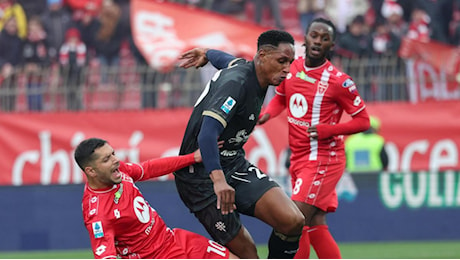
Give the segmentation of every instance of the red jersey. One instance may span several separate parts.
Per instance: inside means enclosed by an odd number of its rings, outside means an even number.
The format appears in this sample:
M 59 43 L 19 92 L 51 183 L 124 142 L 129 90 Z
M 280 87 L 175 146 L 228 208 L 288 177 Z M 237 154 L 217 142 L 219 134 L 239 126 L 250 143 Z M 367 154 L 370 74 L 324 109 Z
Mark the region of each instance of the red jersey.
M 287 116 L 289 127 L 289 142 L 292 153 L 291 161 L 316 160 L 327 160 L 332 156 L 344 156 L 344 151 L 343 136 L 335 136 L 331 138 L 323 140 L 318 140 L 310 139 L 307 134 L 307 130 L 310 125 L 327 124 L 333 125 L 338 123 L 342 115 L 343 111 L 351 115 L 355 115 L 364 109 L 365 105 L 358 92 L 354 82 L 350 76 L 340 71 L 329 61 L 319 67 L 313 68 L 306 68 L 304 57 L 299 57 L 291 65 L 290 72 L 287 77 L 276 89 L 276 94 L 283 96 L 283 100 L 288 109 Z
M 136 181 L 150 178 L 155 175 L 149 174 L 156 165 L 154 161 L 147 161 L 141 165 L 120 162 L 120 171 L 122 175 L 122 182 L 104 190 L 93 190 L 86 184 L 82 201 L 82 207 L 84 223 L 89 233 L 92 248 L 95 258 L 145 258 L 219 258 L 223 256 L 227 259 L 229 253 L 227 249 L 201 236 L 202 240 L 196 239 L 199 235 L 184 230 L 180 232 L 169 229 L 155 210 L 150 206 L 134 183 Z M 207 256 L 208 241 L 211 246 L 216 247 L 220 250 L 221 255 L 213 255 Z M 191 237 L 204 249 L 191 247 L 183 241 Z M 190 164 L 194 161 L 193 155 L 182 161 L 182 165 Z M 156 172 L 163 171 L 168 172 L 168 167 L 162 168 L 158 166 Z M 155 174 L 158 176 L 163 174 Z

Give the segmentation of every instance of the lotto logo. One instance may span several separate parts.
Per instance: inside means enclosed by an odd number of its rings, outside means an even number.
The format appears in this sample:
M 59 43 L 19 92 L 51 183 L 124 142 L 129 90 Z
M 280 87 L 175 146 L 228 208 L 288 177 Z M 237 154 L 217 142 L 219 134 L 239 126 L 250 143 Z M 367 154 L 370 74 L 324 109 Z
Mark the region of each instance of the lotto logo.
M 106 250 L 107 247 L 104 245 L 99 246 L 96 250 L 95 253 L 95 254 L 99 256 L 103 254 Z
M 360 96 L 356 96 L 356 97 L 353 102 L 354 107 L 355 106 L 359 106 L 361 104 L 361 100 Z

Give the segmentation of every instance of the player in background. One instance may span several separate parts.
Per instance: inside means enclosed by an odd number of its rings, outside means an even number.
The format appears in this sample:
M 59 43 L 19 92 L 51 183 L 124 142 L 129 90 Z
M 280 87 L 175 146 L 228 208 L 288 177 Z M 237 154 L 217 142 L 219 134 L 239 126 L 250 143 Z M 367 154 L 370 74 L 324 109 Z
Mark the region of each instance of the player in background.
M 297 58 L 291 66 L 290 71 L 286 78 L 276 89 L 276 94 L 259 119 L 259 125 L 280 114 L 287 107 L 287 119 L 289 127 L 289 146 L 292 152 L 290 170 L 292 185 L 292 194 L 291 198 L 302 212 L 305 218 L 305 224 L 297 253 L 295 258 L 308 258 L 310 254 L 310 245 L 312 245 L 318 257 L 333 259 L 341 258 L 339 247 L 329 231 L 326 221 L 327 213 L 335 211 L 338 205 L 338 201 L 335 187 L 344 171 L 346 163 L 343 136 L 365 131 L 369 128 L 369 116 L 355 84 L 350 76 L 336 68 L 327 58 L 335 45 L 336 29 L 332 22 L 323 18 L 316 18 L 308 27 L 304 38 L 305 56 Z M 180 57 L 186 60 L 180 65 L 186 68 L 194 66 L 198 68 L 206 64 L 208 60 L 219 69 L 225 67 L 234 57 L 228 54 L 217 51 L 198 48 L 185 53 Z M 351 116 L 351 120 L 344 122 L 340 122 L 343 111 Z
M 199 148 L 203 158 L 203 163 L 196 163 L 175 172 L 176 185 L 183 202 L 200 221 L 214 240 L 224 245 L 241 258 L 258 258 L 256 246 L 251 236 L 241 222 L 239 213 L 255 217 L 265 222 L 273 228 L 268 244 L 269 250 L 268 258 L 293 258 L 298 248 L 298 244 L 304 222 L 303 215 L 278 184 L 256 167 L 246 160 L 243 147 L 256 125 L 268 86 L 280 84 L 288 75 L 291 63 L 294 59 L 294 39 L 288 32 L 275 30 L 270 30 L 261 34 L 258 38 L 256 54 L 253 61 L 236 60 L 230 68 L 218 71 L 208 83 L 195 105 L 186 129 L 179 154 L 187 154 Z M 224 142 L 222 148 L 218 149 L 217 140 Z
M 169 229 L 156 211 L 150 206 L 134 183 L 167 174 L 185 166 L 201 161 L 200 151 L 181 156 L 153 159 L 137 164 L 121 162 L 116 156 L 114 150 L 107 141 L 97 138 L 91 138 L 81 142 L 76 149 L 74 157 L 78 165 L 84 172 L 87 178 L 82 201 L 82 207 L 84 223 L 89 233 L 93 253 L 95 258 L 134 258 L 151 259 L 155 258 L 166 259 L 178 258 L 215 259 L 238 258 L 225 247 L 198 234 L 181 229 Z

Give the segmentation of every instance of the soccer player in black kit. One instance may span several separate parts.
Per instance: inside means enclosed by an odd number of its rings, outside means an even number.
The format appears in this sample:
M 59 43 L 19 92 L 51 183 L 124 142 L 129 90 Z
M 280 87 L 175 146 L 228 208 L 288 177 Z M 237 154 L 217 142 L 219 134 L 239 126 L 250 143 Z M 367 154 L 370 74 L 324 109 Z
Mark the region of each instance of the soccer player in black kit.
M 268 244 L 269 252 L 268 258 L 293 258 L 297 250 L 304 221 L 303 215 L 278 184 L 256 167 L 246 160 L 243 147 L 257 123 L 268 85 L 279 85 L 289 73 L 290 65 L 294 59 L 294 39 L 289 33 L 277 30 L 269 30 L 258 36 L 257 51 L 253 61 L 238 59 L 231 62 L 228 68 L 218 71 L 206 86 L 196 103 L 186 129 L 180 150 L 180 155 L 190 153 L 200 148 L 203 161 L 177 171 L 175 175 L 176 185 L 181 198 L 185 204 L 204 226 L 213 239 L 226 246 L 235 254 L 241 258 L 258 258 L 256 247 L 251 236 L 240 220 L 239 213 L 259 218 L 273 228 Z M 223 144 L 219 149 L 218 142 Z

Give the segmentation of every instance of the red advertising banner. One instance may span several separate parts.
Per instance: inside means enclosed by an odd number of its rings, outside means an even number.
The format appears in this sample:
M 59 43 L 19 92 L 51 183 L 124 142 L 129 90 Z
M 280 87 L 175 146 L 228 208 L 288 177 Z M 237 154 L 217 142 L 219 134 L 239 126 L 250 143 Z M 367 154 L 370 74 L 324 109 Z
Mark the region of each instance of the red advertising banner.
M 374 115 L 381 119 L 382 124 L 380 133 L 386 140 L 386 148 L 390 158 L 389 159 L 390 164 L 388 169 L 390 172 L 407 171 L 436 170 L 460 169 L 459 153 L 460 151 L 460 120 L 458 119 L 460 114 L 460 101 L 450 101 L 436 102 L 432 101 L 415 104 L 401 103 L 376 103 L 368 106 L 368 112 L 372 115 Z
M 410 99 L 413 103 L 434 100 L 449 100 L 460 99 L 460 48 L 449 45 L 436 42 L 425 42 L 409 39 L 403 39 L 400 50 L 400 56 L 407 59 L 408 84 Z
M 151 66 L 157 69 L 167 69 L 176 64 L 179 54 L 186 50 L 196 47 L 205 47 L 217 49 L 231 53 L 236 56 L 252 60 L 256 52 L 257 38 L 260 34 L 268 29 L 249 21 L 241 21 L 231 17 L 186 5 L 162 1 L 150 0 L 131 0 L 131 25 L 134 41 L 136 45 Z M 302 45 L 298 43 L 299 53 L 303 53 Z M 301 35 L 296 37 L 302 41 Z
M 177 155 L 191 109 L 176 109 L 172 110 L 109 112 L 49 113 L 13 114 L 0 114 L 0 181 L 0 185 L 49 184 L 59 184 L 80 183 L 84 181 L 84 175 L 73 160 L 73 152 L 78 143 L 87 138 L 98 137 L 108 140 L 116 151 L 117 156 L 122 160 L 132 162 L 138 162 L 153 158 L 166 156 Z M 275 175 L 285 173 L 284 165 L 287 140 L 287 128 L 281 116 L 263 126 L 258 126 L 246 146 L 247 158 L 261 166 L 263 170 Z
M 101 112 L 8 114 L 0 114 L 0 179 L 0 185 L 59 184 L 80 183 L 84 181 L 84 175 L 73 160 L 73 152 L 77 144 L 85 138 L 98 137 L 108 140 L 115 149 L 118 157 L 123 161 L 138 162 L 157 157 L 177 155 L 191 109 L 175 109 L 168 110 Z M 459 155 L 460 147 L 460 121 L 457 117 L 460 113 L 460 101 L 446 101 L 444 102 L 426 102 L 418 104 L 398 103 L 380 103 L 368 105 L 369 113 L 378 116 L 382 122 L 381 133 L 387 141 L 386 147 L 390 158 L 389 171 L 406 171 L 460 169 Z M 257 126 L 245 147 L 247 159 L 256 164 L 264 171 L 272 176 L 283 176 L 287 173 L 284 167 L 287 142 L 287 123 L 283 114 L 261 126 Z

